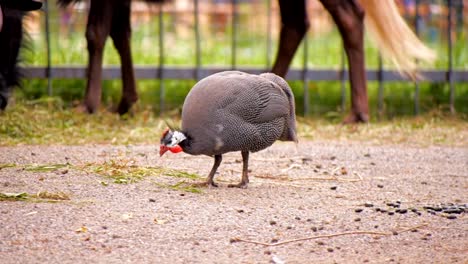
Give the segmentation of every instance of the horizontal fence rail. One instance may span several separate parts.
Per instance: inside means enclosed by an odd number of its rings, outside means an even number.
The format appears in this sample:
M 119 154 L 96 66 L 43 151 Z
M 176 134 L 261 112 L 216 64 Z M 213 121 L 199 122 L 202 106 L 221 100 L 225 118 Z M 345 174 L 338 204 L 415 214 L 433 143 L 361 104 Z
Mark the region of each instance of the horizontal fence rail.
M 230 67 L 205 67 L 201 68 L 191 67 L 173 67 L 165 66 L 162 68 L 150 66 L 135 66 L 135 78 L 140 79 L 166 79 L 193 80 L 206 77 L 217 72 L 233 69 Z M 26 67 L 22 69 L 24 77 L 44 79 L 49 77 L 53 79 L 86 79 L 86 68 L 81 66 L 65 66 L 61 67 L 57 66 L 52 68 L 42 67 Z M 308 69 L 306 73 L 300 69 L 291 69 L 286 76 L 287 80 L 301 81 L 305 78 L 309 81 L 336 81 L 349 79 L 348 73 L 338 69 Z M 419 82 L 431 82 L 435 83 L 448 82 L 450 77 L 454 83 L 464 82 L 468 82 L 468 71 L 464 70 L 452 70 L 451 72 L 440 70 L 423 70 L 419 72 L 423 78 Z M 366 71 L 368 81 L 382 81 L 386 82 L 399 81 L 412 81 L 393 70 L 375 70 L 371 69 Z M 121 71 L 120 66 L 103 68 L 102 77 L 106 80 L 121 79 Z M 235 70 L 243 71 L 254 74 L 259 74 L 269 71 L 269 69 L 253 68 L 242 67 Z M 47 74 L 50 69 L 50 76 Z

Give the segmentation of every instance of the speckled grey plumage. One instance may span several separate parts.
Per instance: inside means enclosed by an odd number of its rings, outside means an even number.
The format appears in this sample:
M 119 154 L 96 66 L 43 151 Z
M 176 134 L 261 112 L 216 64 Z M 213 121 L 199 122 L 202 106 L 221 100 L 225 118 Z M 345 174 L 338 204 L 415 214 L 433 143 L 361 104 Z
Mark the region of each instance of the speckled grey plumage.
M 276 140 L 297 141 L 296 133 L 294 97 L 289 85 L 280 77 L 271 73 L 256 75 L 249 74 L 237 71 L 227 71 L 212 75 L 201 80 L 194 86 L 185 99 L 182 112 L 182 131 L 189 139 L 181 145 L 185 153 L 196 154 L 214 155 L 234 151 L 248 151 L 255 152 L 271 146 Z

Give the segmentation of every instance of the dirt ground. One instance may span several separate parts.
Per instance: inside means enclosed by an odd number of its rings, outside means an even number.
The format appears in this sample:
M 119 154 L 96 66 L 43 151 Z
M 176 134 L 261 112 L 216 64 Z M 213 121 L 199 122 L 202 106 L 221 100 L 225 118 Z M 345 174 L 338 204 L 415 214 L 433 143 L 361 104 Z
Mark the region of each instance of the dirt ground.
M 229 189 L 226 184 L 239 182 L 242 167 L 240 153 L 226 154 L 214 180 L 221 184 L 219 188 L 202 188 L 202 193 L 194 193 L 167 187 L 190 179 L 161 175 L 154 173 L 135 183 L 117 184 L 97 173 L 69 168 L 50 170 L 28 170 L 26 166 L 70 163 L 76 167 L 88 163 L 98 164 L 111 161 L 139 167 L 159 166 L 207 176 L 213 161 L 210 157 L 170 153 L 159 159 L 157 145 L 133 146 L 94 145 L 86 146 L 32 146 L 0 147 L 0 192 L 36 194 L 40 192 L 65 193 L 70 199 L 55 202 L 39 199 L 18 201 L 0 200 L 0 263 L 276 263 L 468 263 L 468 149 L 452 147 L 414 147 L 402 145 L 375 146 L 358 143 L 301 141 L 297 147 L 292 143 L 276 143 L 270 148 L 250 156 L 250 183 L 247 189 Z

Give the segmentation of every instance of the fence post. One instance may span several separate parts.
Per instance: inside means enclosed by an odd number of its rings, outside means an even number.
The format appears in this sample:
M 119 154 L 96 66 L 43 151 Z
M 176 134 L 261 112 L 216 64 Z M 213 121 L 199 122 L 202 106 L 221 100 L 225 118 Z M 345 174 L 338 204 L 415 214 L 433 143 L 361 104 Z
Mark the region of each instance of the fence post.
M 341 61 L 340 64 L 340 74 L 341 94 L 341 112 L 344 113 L 346 108 L 346 73 L 346 69 L 345 65 L 346 61 L 345 56 L 346 56 L 343 42 L 342 43 Z
M 236 58 L 237 34 L 237 28 L 238 20 L 237 22 L 238 17 L 237 10 L 237 4 L 238 4 L 237 0 L 231 0 L 232 6 L 232 37 L 231 56 L 232 54 L 231 61 L 231 67 L 233 70 L 236 69 Z
M 159 38 L 159 59 L 158 76 L 159 80 L 160 98 L 159 104 L 160 108 L 160 115 L 162 116 L 165 106 L 165 90 L 163 81 L 163 77 L 164 55 L 164 33 L 163 12 L 163 4 L 159 4 L 158 15 Z
M 420 23 L 419 8 L 420 0 L 415 0 L 415 17 L 414 21 L 415 31 L 416 36 L 418 36 L 419 38 L 420 32 Z M 416 78 L 415 82 L 415 86 L 414 103 L 414 114 L 417 115 L 418 115 L 420 111 L 419 101 L 419 97 L 420 89 L 419 82 Z M 418 64 L 418 60 L 416 60 L 416 64 Z
M 383 115 L 383 106 L 384 108 L 383 101 L 384 94 L 383 79 L 383 63 L 381 54 L 379 52 L 378 57 L 378 102 L 378 118 L 381 119 L 382 119 Z
M 450 111 L 453 115 L 454 114 L 456 113 L 455 104 L 455 90 L 453 76 L 453 65 L 452 34 L 452 18 L 453 14 L 452 7 L 452 0 L 448 0 L 448 15 L 447 19 L 448 24 L 448 28 L 447 32 L 448 36 L 448 75 L 448 79 L 450 90 L 449 105 L 450 103 Z
M 195 60 L 196 67 L 195 72 L 195 78 L 197 81 L 200 80 L 200 76 L 201 58 L 200 36 L 199 25 L 199 0 L 195 0 L 194 3 L 194 13 L 195 25 L 194 29 L 195 35 L 195 42 L 196 40 L 195 47 L 196 51 Z
M 308 71 L 308 40 L 307 33 L 306 33 L 303 40 L 304 49 L 303 54 L 303 74 L 302 78 L 303 86 L 303 97 L 304 116 L 306 116 L 310 115 L 310 99 L 308 85 L 308 75 L 307 77 Z
M 48 96 L 52 96 L 53 92 L 52 87 L 52 83 L 51 77 L 52 79 L 51 72 L 51 57 L 50 36 L 50 30 L 49 11 L 48 0 L 47 0 L 45 1 L 44 2 L 45 18 L 46 38 L 47 59 L 46 77 L 47 75 L 47 86 Z
M 271 10 L 272 6 L 271 4 L 271 0 L 267 0 L 267 34 L 266 53 L 266 67 L 267 71 L 271 71 L 271 56 L 272 42 L 272 31 L 271 33 L 272 27 L 272 23 L 271 18 L 272 20 L 272 14 Z

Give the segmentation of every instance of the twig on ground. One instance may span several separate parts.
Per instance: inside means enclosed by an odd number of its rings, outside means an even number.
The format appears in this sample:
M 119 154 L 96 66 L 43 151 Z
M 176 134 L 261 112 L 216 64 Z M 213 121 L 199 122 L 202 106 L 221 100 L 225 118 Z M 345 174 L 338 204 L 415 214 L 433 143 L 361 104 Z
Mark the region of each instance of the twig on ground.
M 247 240 L 239 238 L 232 238 L 230 243 L 237 242 L 242 242 L 260 245 L 267 246 L 276 246 L 296 242 L 311 240 L 323 238 L 329 238 L 348 235 L 371 235 L 384 236 L 388 236 L 392 235 L 396 233 L 402 233 L 410 231 L 427 225 L 429 224 L 425 223 L 414 227 L 407 228 L 402 230 L 390 232 L 365 231 L 352 231 L 333 234 L 313 236 L 302 238 L 287 240 L 279 242 L 273 243 L 266 243 L 258 241 Z
M 298 164 L 292 164 L 287 168 L 282 170 L 281 172 L 284 173 L 288 172 L 290 170 L 297 168 L 302 168 L 302 166 Z

